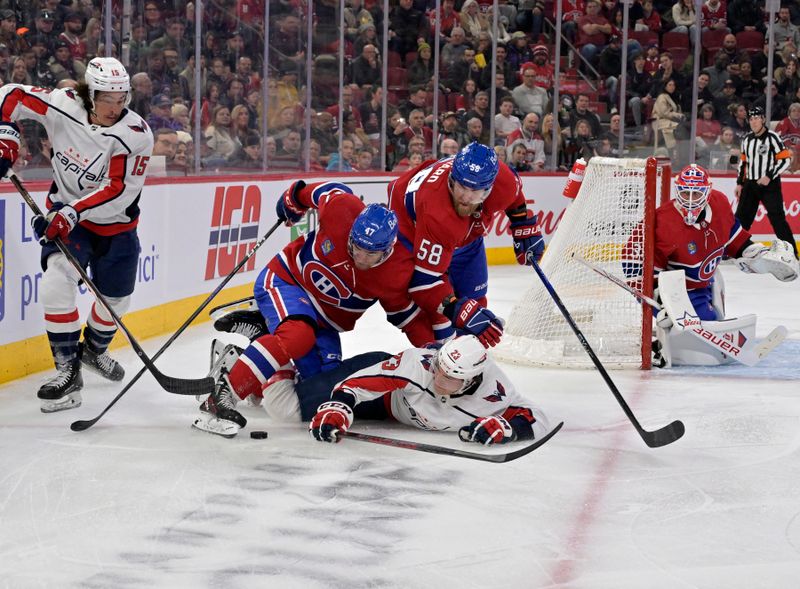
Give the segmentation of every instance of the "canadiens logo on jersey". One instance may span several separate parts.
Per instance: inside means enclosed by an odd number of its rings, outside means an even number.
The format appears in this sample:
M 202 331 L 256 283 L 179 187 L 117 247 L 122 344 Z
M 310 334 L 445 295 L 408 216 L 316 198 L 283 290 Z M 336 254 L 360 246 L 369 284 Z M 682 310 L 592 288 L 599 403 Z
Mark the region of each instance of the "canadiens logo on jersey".
M 687 248 L 690 255 L 694 255 L 696 254 L 698 250 L 697 245 L 695 242 L 692 241 L 688 243 Z
M 505 398 L 506 394 L 504 386 L 498 381 L 496 381 L 496 390 L 491 394 L 482 398 L 485 400 L 491 402 L 500 402 Z
M 349 299 L 353 294 L 347 284 L 329 268 L 323 264 L 315 260 L 307 261 L 302 270 L 304 282 L 313 285 L 317 291 L 319 300 L 330 305 L 337 306 L 341 306 L 341 301 Z

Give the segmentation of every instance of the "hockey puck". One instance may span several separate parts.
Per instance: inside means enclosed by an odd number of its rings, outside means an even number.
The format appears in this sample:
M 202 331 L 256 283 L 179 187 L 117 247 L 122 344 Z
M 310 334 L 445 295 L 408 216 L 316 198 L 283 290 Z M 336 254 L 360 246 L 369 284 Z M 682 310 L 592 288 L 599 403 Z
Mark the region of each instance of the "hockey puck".
M 266 431 L 252 431 L 249 436 L 253 439 L 267 439 L 268 437 L 268 432 Z

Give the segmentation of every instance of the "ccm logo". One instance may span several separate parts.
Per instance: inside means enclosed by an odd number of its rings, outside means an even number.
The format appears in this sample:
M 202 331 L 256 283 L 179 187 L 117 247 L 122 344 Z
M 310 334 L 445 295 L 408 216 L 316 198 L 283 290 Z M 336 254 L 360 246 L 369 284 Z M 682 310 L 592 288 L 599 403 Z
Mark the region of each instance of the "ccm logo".
M 205 276 L 205 280 L 228 275 L 238 263 L 242 261 L 258 240 L 261 199 L 261 192 L 257 185 L 246 186 L 217 187 L 215 193 L 209 239 Z M 255 266 L 255 256 L 252 256 L 241 270 L 252 271 Z

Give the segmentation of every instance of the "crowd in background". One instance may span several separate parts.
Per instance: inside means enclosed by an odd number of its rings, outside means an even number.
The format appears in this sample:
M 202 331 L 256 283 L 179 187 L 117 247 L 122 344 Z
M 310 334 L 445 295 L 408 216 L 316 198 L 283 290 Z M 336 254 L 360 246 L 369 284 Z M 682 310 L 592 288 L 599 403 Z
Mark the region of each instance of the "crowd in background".
M 800 42 L 800 0 L 786 1 L 776 13 L 774 75 L 767 80 L 766 14 L 763 0 L 706 0 L 702 7 L 702 73 L 693 81 L 694 5 L 693 0 L 634 0 L 630 7 L 626 89 L 622 95 L 622 4 L 616 0 L 562 0 L 563 60 L 554 64 L 554 2 L 539 0 L 499 0 L 497 16 L 487 0 L 442 0 L 439 15 L 430 0 L 391 0 L 388 18 L 388 53 L 383 55 L 383 3 L 372 0 L 347 0 L 343 15 L 338 0 L 313 1 L 312 44 L 308 48 L 308 3 L 302 0 L 271 1 L 266 32 L 263 0 L 218 0 L 203 4 L 199 90 L 195 88 L 195 5 L 186 1 L 134 0 L 129 43 L 121 48 L 121 16 L 114 13 L 112 54 L 120 56 L 131 74 L 132 108 L 146 119 L 155 134 L 155 155 L 163 156 L 167 172 L 260 170 L 266 161 L 267 170 L 406 170 L 433 155 L 450 155 L 473 140 L 493 145 L 499 157 L 520 172 L 566 169 L 579 157 L 661 154 L 682 161 L 694 140 L 697 162 L 718 170 L 735 168 L 740 137 L 748 131 L 747 107 L 764 104 L 770 92 L 773 124 L 791 149 L 800 146 L 800 76 L 797 53 Z M 49 88 L 75 86 L 92 56 L 105 54 L 104 5 L 96 0 L 39 0 L 25 4 L 0 1 L 0 84 L 17 83 Z M 19 167 L 46 167 L 51 149 L 42 128 L 32 122 L 23 129 L 25 144 Z M 696 137 L 690 138 L 693 82 L 698 87 Z M 556 65 L 561 73 L 557 117 L 553 116 L 552 95 Z M 625 148 L 619 150 L 621 100 L 625 100 Z M 345 54 L 344 81 L 339 78 L 339 52 Z M 200 137 L 200 162 L 195 162 L 194 136 Z M 265 35 L 269 42 L 267 68 L 263 63 Z M 433 100 L 438 100 L 435 136 Z M 201 128 L 195 136 L 196 108 Z M 440 64 L 433 63 L 437 43 Z

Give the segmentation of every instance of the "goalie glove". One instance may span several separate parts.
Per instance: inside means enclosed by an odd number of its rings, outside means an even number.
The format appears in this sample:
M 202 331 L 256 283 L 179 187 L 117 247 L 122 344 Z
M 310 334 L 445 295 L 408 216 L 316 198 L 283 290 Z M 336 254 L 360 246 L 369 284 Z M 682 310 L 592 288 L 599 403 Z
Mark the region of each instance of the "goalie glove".
M 673 322 L 671 318 L 668 314 L 666 309 L 662 308 L 658 313 L 656 319 L 656 323 L 658 327 L 664 330 L 669 330 L 673 326 Z
M 298 200 L 298 194 L 306 185 L 305 181 L 299 180 L 291 184 L 282 194 L 276 204 L 276 213 L 279 220 L 289 227 L 300 221 L 307 210 Z
M 776 240 L 769 249 L 762 243 L 756 242 L 752 243 L 745 248 L 740 258 L 736 259 L 737 266 L 745 273 L 769 273 L 779 280 L 785 282 L 792 281 L 797 278 L 800 267 L 790 244 L 781 240 Z
M 485 445 L 502 444 L 510 441 L 514 441 L 516 437 L 513 429 L 509 422 L 504 418 L 499 416 L 491 416 L 477 418 L 468 426 L 460 428 L 459 433 L 459 437 L 462 441 L 480 443 Z
M 313 438 L 317 440 L 331 443 L 335 443 L 340 441 L 338 434 L 341 431 L 345 433 L 353 421 L 353 411 L 347 404 L 335 401 L 331 401 L 322 404 L 319 406 L 316 414 L 312 419 L 309 425 L 309 431 Z

